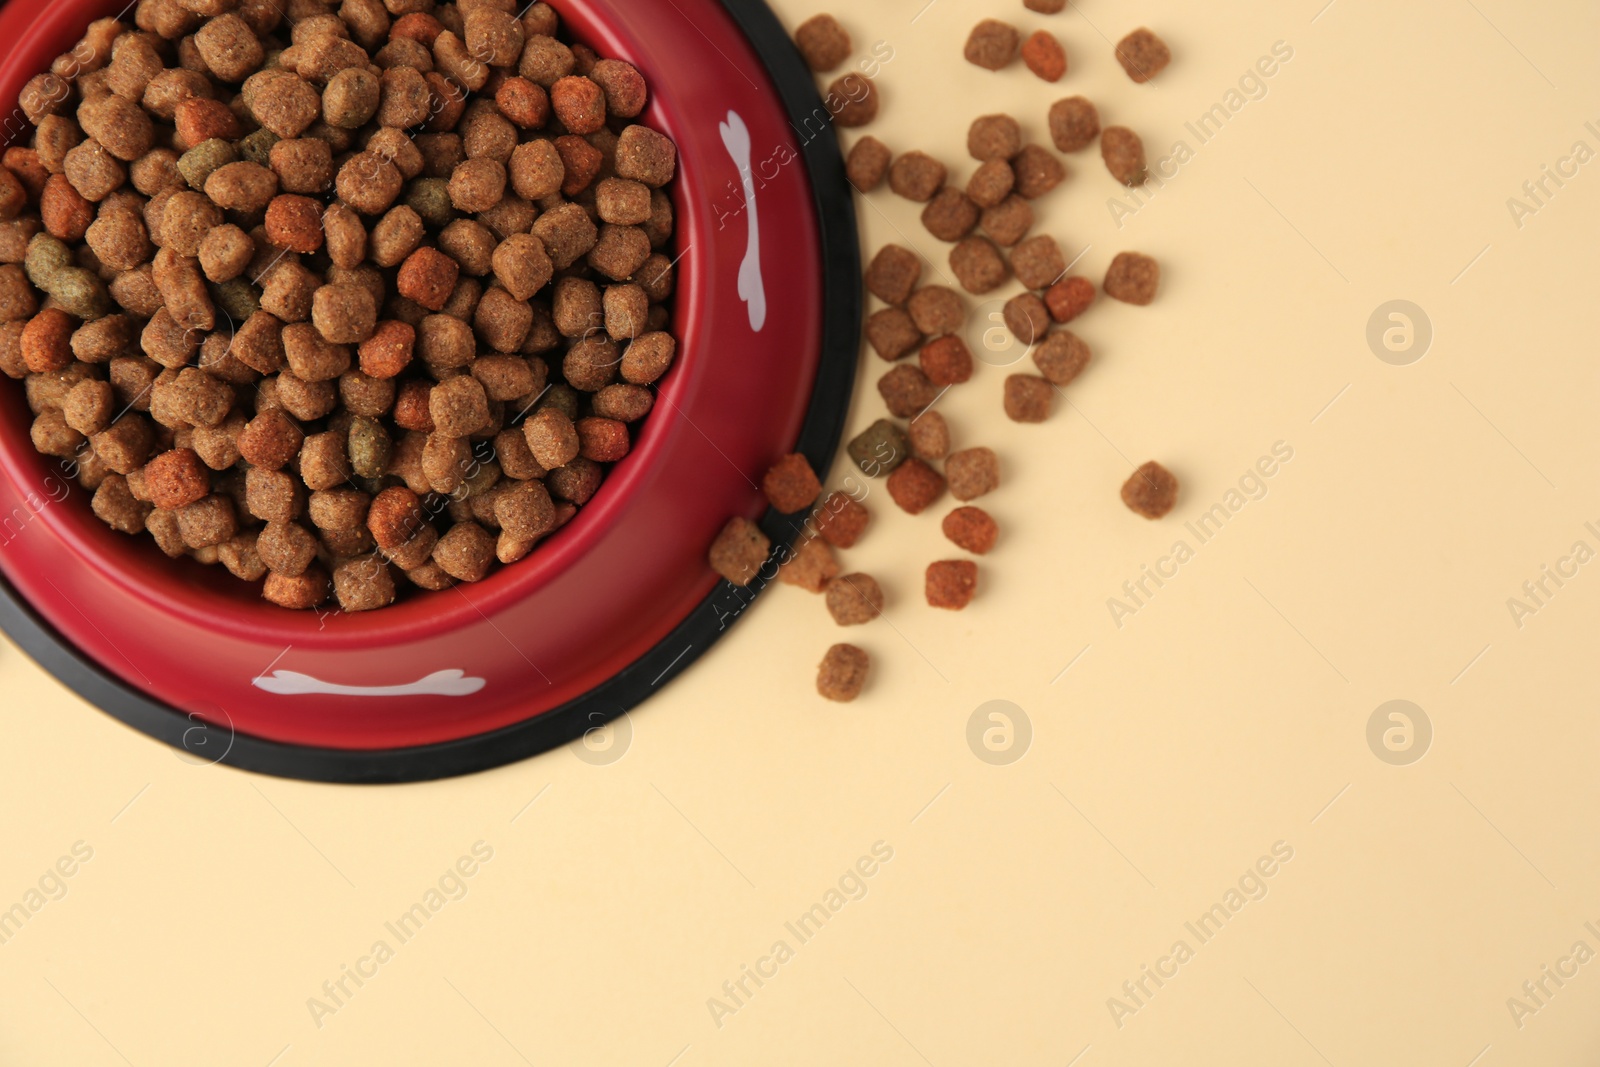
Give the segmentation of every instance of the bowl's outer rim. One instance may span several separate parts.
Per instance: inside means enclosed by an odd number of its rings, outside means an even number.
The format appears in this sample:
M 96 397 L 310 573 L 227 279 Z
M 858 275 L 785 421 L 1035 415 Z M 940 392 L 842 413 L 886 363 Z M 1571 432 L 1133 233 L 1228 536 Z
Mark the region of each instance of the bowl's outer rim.
M 188 762 L 224 764 L 257 773 L 315 781 L 380 784 L 430 780 L 471 773 L 514 762 L 570 742 L 626 713 L 693 663 L 738 618 L 769 581 L 764 577 L 741 589 L 722 579 L 680 624 L 647 653 L 584 695 L 526 720 L 485 733 L 427 745 L 381 750 L 337 749 L 287 744 L 226 730 L 148 698 L 79 652 L 19 597 L 9 582 L 0 574 L 0 627 L 33 659 L 82 698 L 126 724 L 177 749 Z M 862 314 L 861 267 L 853 197 L 836 137 L 819 135 L 800 144 L 817 214 L 822 260 L 822 348 L 810 404 L 795 448 L 818 470 L 829 470 L 847 418 L 855 376 Z M 798 128 L 822 106 L 813 77 L 777 17 L 761 0 L 719 0 L 764 65 L 784 107 Z M 760 523 L 779 554 L 785 550 L 799 530 L 793 520 L 769 509 Z

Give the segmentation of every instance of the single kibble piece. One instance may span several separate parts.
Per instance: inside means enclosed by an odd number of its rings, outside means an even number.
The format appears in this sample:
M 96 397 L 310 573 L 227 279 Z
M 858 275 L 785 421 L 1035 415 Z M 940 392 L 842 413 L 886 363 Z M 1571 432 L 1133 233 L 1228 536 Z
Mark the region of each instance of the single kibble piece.
M 964 48 L 964 57 L 971 63 L 990 70 L 999 70 L 1010 64 L 1016 57 L 1019 45 L 1019 33 L 1014 27 L 995 19 L 985 19 L 977 24 L 971 32 Z
M 993 207 L 986 208 L 980 217 L 980 228 L 991 241 L 1002 247 L 1012 247 L 1027 234 L 1034 221 L 1034 213 L 1029 201 L 1014 193 Z
M 939 396 L 940 386 L 934 383 L 921 368 L 907 364 L 900 364 L 887 371 L 878 381 L 877 388 L 891 414 L 901 418 L 912 418 L 920 414 L 935 402 Z
M 1025 345 L 1031 346 L 1044 337 L 1051 324 L 1048 309 L 1043 300 L 1031 292 L 1024 292 L 1007 301 L 1003 308 L 1002 317 L 1008 329 L 1014 337 Z
M 919 362 L 923 373 L 933 386 L 942 387 L 966 382 L 971 378 L 973 371 L 973 359 L 965 342 L 959 335 L 943 335 L 924 345 L 919 354 Z M 920 414 L 933 401 L 931 399 L 903 417 Z M 897 414 L 903 414 L 892 406 L 890 410 Z M 921 399 L 920 393 L 914 398 Z
M 796 45 L 805 61 L 813 72 L 823 73 L 836 69 L 849 55 L 851 50 L 851 40 L 849 35 L 832 15 L 823 13 L 815 16 L 802 23 L 796 30 L 794 36 Z
M 938 192 L 927 204 L 922 214 L 922 222 L 929 233 L 942 241 L 955 242 L 964 238 L 976 227 L 980 214 L 979 206 L 960 190 L 954 187 L 946 187 Z
M 1003 202 L 1013 191 L 1015 184 L 1015 173 L 1007 160 L 990 160 L 980 165 L 969 178 L 966 190 L 968 198 L 980 208 L 991 208 Z
M 1015 193 L 1026 199 L 1037 199 L 1054 189 L 1066 176 L 1065 165 L 1049 151 L 1041 146 L 1031 144 L 1025 146 L 1011 163 L 1015 178 Z
M 983 237 L 973 236 L 963 240 L 952 249 L 949 260 L 952 271 L 958 281 L 967 292 L 978 295 L 991 291 L 1005 282 L 1010 272 L 1005 260 L 994 244 Z
M 1046 421 L 1051 411 L 1053 402 L 1053 386 L 1048 380 L 1034 375 L 1017 374 L 1007 377 L 1004 388 L 1004 409 L 1008 417 L 1017 422 L 1034 423 Z
M 794 452 L 783 457 L 767 471 L 762 480 L 762 489 L 770 504 L 778 511 L 786 514 L 801 511 L 815 502 L 821 491 L 821 485 L 805 456 Z
M 1012 249 L 1010 262 L 1012 270 L 1018 280 L 1027 288 L 1033 290 L 1043 290 L 1062 277 L 1066 268 L 1065 259 L 1055 239 L 1047 235 L 1039 235 L 1020 242 Z
M 895 423 L 886 419 L 879 419 L 848 443 L 847 452 L 860 470 L 869 477 L 880 477 L 888 474 L 901 464 L 910 453 L 906 433 Z
M 867 290 L 886 303 L 897 306 L 905 304 L 920 277 L 921 271 L 921 261 L 917 255 L 904 247 L 891 244 L 883 247 L 874 257 L 865 274 Z
M 152 459 L 144 468 L 144 478 L 150 501 L 160 508 L 174 510 L 184 507 L 206 497 L 210 492 L 210 473 L 193 450 L 185 448 L 167 452 Z
M 878 114 L 879 104 L 875 84 L 862 74 L 852 72 L 842 76 L 831 83 L 824 98 L 824 103 L 838 126 L 848 128 L 864 126 L 874 120 Z
M 819 695 L 833 702 L 852 702 L 860 693 L 865 685 L 870 667 L 870 658 L 867 652 L 854 645 L 839 643 L 830 647 L 819 665 L 816 685 Z
M 755 523 L 742 517 L 734 517 L 725 525 L 710 548 L 708 559 L 712 569 L 735 586 L 748 586 L 766 562 L 771 548 L 770 540 Z
M 965 325 L 966 313 L 961 295 L 945 286 L 931 285 L 916 290 L 907 302 L 907 309 L 916 327 L 923 335 L 932 336 L 957 332 Z
M 1053 319 L 1060 324 L 1072 321 L 1092 304 L 1095 294 L 1095 288 L 1092 282 L 1082 276 L 1073 276 L 1059 280 L 1045 291 L 1044 300 Z
M 1108 170 L 1116 180 L 1130 187 L 1144 184 L 1148 176 L 1144 150 L 1141 139 L 1132 130 L 1118 126 L 1106 127 L 1101 134 L 1102 156 Z
M 827 584 L 825 591 L 825 601 L 827 609 L 837 624 L 843 626 L 864 624 L 879 616 L 883 611 L 884 597 L 878 582 L 866 573 L 851 573 L 836 577 Z
M 1021 129 L 1016 119 L 1006 114 L 992 114 L 978 117 L 969 126 L 967 138 L 968 153 L 975 159 L 983 162 L 994 161 L 1008 161 L 1020 152 L 1023 142 Z
M 890 495 L 897 505 L 910 514 L 918 514 L 939 499 L 945 489 L 945 482 L 942 476 L 924 461 L 911 456 L 899 465 L 889 476 L 887 486 Z
M 850 149 L 846 162 L 846 177 L 856 189 L 864 193 L 875 190 L 883 181 L 888 171 L 892 159 L 890 150 L 874 137 L 867 135 L 859 139 Z
M 1159 263 L 1151 257 L 1135 252 L 1123 252 L 1116 256 L 1108 269 L 1102 288 L 1107 295 L 1126 303 L 1143 306 L 1151 303 L 1156 294 L 1160 279 Z
M 981 508 L 969 505 L 955 508 L 942 521 L 941 530 L 949 540 L 960 548 L 978 555 L 983 555 L 992 549 L 997 538 L 998 529 L 994 520 Z
M 786 584 L 795 585 L 812 592 L 822 592 L 830 580 L 839 574 L 840 568 L 828 543 L 820 538 L 811 538 L 804 541 L 780 567 L 778 574 L 779 580 Z
M 1040 78 L 1051 83 L 1057 82 L 1066 72 L 1068 64 L 1065 52 L 1058 40 L 1047 31 L 1039 30 L 1032 34 L 1022 45 L 1020 51 L 1024 62 L 1031 71 Z
M 1050 334 L 1043 343 L 1034 349 L 1032 357 L 1042 376 L 1057 386 L 1066 386 L 1080 374 L 1090 361 L 1091 353 L 1089 346 L 1070 331 L 1059 330 Z
M 952 496 L 964 502 L 969 501 L 992 491 L 998 487 L 1000 481 L 998 457 L 992 449 L 985 447 L 976 447 L 952 453 L 946 461 L 945 476 Z
M 863 504 L 842 492 L 834 492 L 826 498 L 815 514 L 815 527 L 820 537 L 836 548 L 852 548 L 861 538 L 870 519 L 870 514 Z
M 948 452 L 950 444 L 950 436 L 948 426 L 942 415 L 935 411 L 926 411 L 911 421 L 908 431 L 908 440 L 913 454 L 919 459 L 928 460 L 943 459 Z
M 947 560 L 930 563 L 926 570 L 925 583 L 925 593 L 928 604 L 933 607 L 960 611 L 970 603 L 976 591 L 977 577 L 977 564 L 969 560 Z
M 911 151 L 896 157 L 889 169 L 888 179 L 891 190 L 902 197 L 917 202 L 927 202 L 943 186 L 947 173 L 946 166 L 922 151 Z
M 865 327 L 867 340 L 879 357 L 887 361 L 897 360 L 917 347 L 921 342 L 923 337 L 908 311 L 897 306 L 878 310 L 868 317 Z
M 1149 461 L 1137 468 L 1121 488 L 1121 499 L 1130 509 L 1148 519 L 1158 519 L 1170 512 L 1175 504 L 1179 486 L 1178 481 L 1172 473 L 1155 461 Z
M 1115 53 L 1118 61 L 1130 78 L 1136 83 L 1145 83 L 1154 77 L 1170 63 L 1171 55 L 1167 45 L 1149 29 L 1141 27 L 1131 32 L 1117 44 Z
M 1048 111 L 1048 125 L 1052 141 L 1056 148 L 1064 153 L 1078 151 L 1090 144 L 1100 132 L 1098 113 L 1092 102 L 1079 95 L 1057 101 Z

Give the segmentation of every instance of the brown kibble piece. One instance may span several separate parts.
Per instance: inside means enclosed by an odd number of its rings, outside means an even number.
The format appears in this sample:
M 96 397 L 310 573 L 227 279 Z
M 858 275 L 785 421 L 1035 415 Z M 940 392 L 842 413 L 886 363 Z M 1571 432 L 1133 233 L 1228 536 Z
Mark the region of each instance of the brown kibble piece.
M 151 502 L 163 509 L 176 510 L 203 498 L 210 492 L 210 473 L 193 449 L 174 449 L 151 459 L 144 468 L 144 479 Z
M 985 19 L 978 23 L 971 32 L 964 48 L 964 55 L 967 61 L 989 70 L 999 70 L 1010 64 L 1016 56 L 1019 43 L 1019 34 L 1015 28 L 1003 22 L 992 19 Z
M 981 208 L 990 208 L 1002 202 L 1013 191 L 1016 175 L 1006 160 L 991 160 L 980 165 L 969 179 L 966 190 L 968 198 Z
M 1039 30 L 1030 35 L 1021 47 L 1021 56 L 1030 70 L 1041 79 L 1053 83 L 1060 80 L 1067 70 L 1067 60 L 1065 52 L 1058 40 L 1047 31 Z
M 965 550 L 982 556 L 991 550 L 997 538 L 998 529 L 996 523 L 983 509 L 975 506 L 962 506 L 951 511 L 942 522 L 942 531 L 950 541 Z
M 1023 144 L 1021 127 L 1013 117 L 1003 114 L 990 114 L 975 119 L 969 127 L 967 138 L 968 153 L 975 159 L 981 162 L 1011 160 L 1021 149 Z
M 944 478 L 924 461 L 915 457 L 909 457 L 892 471 L 887 480 L 888 492 L 897 505 L 910 514 L 918 514 L 937 500 L 943 493 L 945 486 Z
M 921 275 L 921 261 L 917 255 L 904 247 L 891 244 L 883 247 L 876 255 L 867 269 L 865 277 L 867 290 L 886 303 L 897 306 L 905 304 Z
M 1020 242 L 1012 250 L 1010 260 L 1011 267 L 1017 279 L 1027 288 L 1033 290 L 1043 290 L 1061 278 L 1065 270 L 1065 260 L 1055 239 L 1047 235 L 1039 235 Z
M 1034 349 L 1032 357 L 1041 374 L 1052 383 L 1059 386 L 1067 385 L 1077 377 L 1087 365 L 1091 357 L 1089 346 L 1070 331 L 1059 330 L 1050 334 L 1041 345 Z
M 1052 142 L 1059 151 L 1066 152 L 1078 151 L 1090 144 L 1100 132 L 1098 113 L 1092 102 L 1082 96 L 1073 96 L 1053 103 L 1048 113 L 1048 124 Z
M 811 506 L 820 494 L 822 486 L 805 456 L 798 453 L 793 453 L 783 457 L 767 471 L 762 480 L 762 489 L 770 504 L 778 511 L 785 514 L 798 512 Z
M 1126 303 L 1143 306 L 1152 302 L 1158 289 L 1160 278 L 1159 264 L 1152 257 L 1136 252 L 1123 252 L 1116 256 L 1108 269 L 1102 288 L 1107 295 Z
M 919 367 L 904 363 L 892 368 L 879 379 L 877 388 L 890 412 L 898 417 L 911 418 L 919 414 L 937 399 L 940 389 Z
M 347 560 L 337 565 L 333 572 L 333 588 L 341 610 L 351 613 L 380 609 L 393 603 L 396 595 L 393 577 L 387 564 L 378 556 L 370 555 Z
M 708 561 L 713 570 L 735 586 L 748 586 L 766 563 L 771 545 L 769 539 L 756 524 L 742 517 L 734 517 L 724 526 L 709 550 Z
M 944 286 L 932 285 L 919 288 L 907 301 L 907 309 L 917 329 L 927 336 L 936 336 L 959 331 L 965 323 L 966 313 L 963 300 L 957 292 Z
M 1015 338 L 1026 346 L 1032 346 L 1044 336 L 1051 324 L 1047 306 L 1039 297 L 1029 291 L 1009 299 L 1004 305 L 1002 315 L 1006 327 Z
M 1179 486 L 1176 477 L 1158 462 L 1148 461 L 1135 470 L 1121 488 L 1121 498 L 1125 505 L 1138 514 L 1148 519 L 1158 519 L 1170 512 L 1175 504 Z
M 1052 318 L 1059 323 L 1070 322 L 1085 310 L 1094 300 L 1095 288 L 1092 282 L 1082 276 L 1072 276 L 1061 280 L 1050 286 L 1043 296 Z
M 858 572 L 838 576 L 828 583 L 825 590 L 825 601 L 827 609 L 837 624 L 843 626 L 865 624 L 883 613 L 884 597 L 878 582 L 868 574 Z
M 911 151 L 896 157 L 888 170 L 888 180 L 891 190 L 902 197 L 917 202 L 928 202 L 944 184 L 947 174 L 946 166 L 922 151 Z
M 976 591 L 977 575 L 977 564 L 969 560 L 946 560 L 928 564 L 925 576 L 925 593 L 928 604 L 933 607 L 952 610 L 961 610 L 970 603 Z
M 846 177 L 856 189 L 864 193 L 873 191 L 882 183 L 888 171 L 892 159 L 890 150 L 874 137 L 867 135 L 857 140 L 850 150 L 846 162 Z
M 830 647 L 819 666 L 816 685 L 818 693 L 826 699 L 837 702 L 851 702 L 859 695 L 865 685 L 870 666 L 870 658 L 865 651 L 853 645 L 841 643 Z
M 1032 423 L 1042 422 L 1049 416 L 1053 402 L 1053 385 L 1047 380 L 1035 375 L 1015 374 L 1007 377 L 1004 388 L 1004 409 L 1008 417 L 1017 422 Z
M 1033 209 L 1027 200 L 1014 193 L 999 204 L 984 210 L 980 218 L 980 228 L 994 243 L 1003 247 L 1013 246 L 1028 232 L 1034 221 Z
M 977 225 L 981 209 L 964 192 L 954 187 L 946 187 L 938 192 L 928 203 L 922 213 L 922 222 L 931 235 L 946 242 L 956 242 L 967 236 Z
M 932 385 L 940 387 L 962 383 L 970 379 L 973 371 L 973 363 L 970 351 L 962 338 L 953 334 L 938 337 L 924 345 L 919 354 L 919 362 L 923 373 Z M 905 412 L 895 411 L 904 416 Z
M 497 557 L 495 538 L 474 521 L 457 523 L 441 536 L 433 550 L 432 559 L 446 573 L 459 581 L 474 582 L 482 580 Z
M 1101 134 L 1102 157 L 1108 170 L 1116 180 L 1131 187 L 1144 184 L 1148 176 L 1145 155 L 1141 139 L 1132 131 L 1124 127 L 1115 126 L 1105 128 Z
M 993 450 L 986 447 L 975 447 L 950 454 L 945 464 L 945 476 L 952 496 L 964 502 L 972 500 L 997 488 L 1000 480 L 998 458 Z
M 929 410 L 914 418 L 908 427 L 907 436 L 913 454 L 920 459 L 932 461 L 944 458 L 950 447 L 950 435 L 947 423 L 939 412 Z
M 1065 165 L 1052 152 L 1040 146 L 1031 144 L 1025 146 L 1012 162 L 1016 194 L 1026 199 L 1036 199 L 1051 191 L 1066 177 Z
M 786 584 L 795 585 L 814 593 L 822 592 L 830 580 L 839 574 L 840 567 L 828 543 L 820 538 L 811 538 L 802 542 L 782 564 L 778 572 L 779 580 Z
M 1118 61 L 1130 78 L 1136 83 L 1145 83 L 1161 72 L 1170 62 L 1171 55 L 1167 45 L 1149 29 L 1141 27 L 1131 32 L 1117 44 L 1115 52 Z
M 851 50 L 851 40 L 849 35 L 831 14 L 817 14 L 803 23 L 795 30 L 794 39 L 797 47 L 812 72 L 823 73 L 836 69 L 849 55 Z
M 896 307 L 891 307 L 878 310 L 868 317 L 865 327 L 866 338 L 879 357 L 888 361 L 894 361 L 916 348 L 922 341 L 923 336 L 906 310 Z
M 276 605 L 293 610 L 310 610 L 324 603 L 330 595 L 330 581 L 326 572 L 317 566 L 312 566 L 299 576 L 289 576 L 269 572 L 266 576 L 262 591 L 263 598 Z
M 991 291 L 1004 283 L 1009 276 L 1009 269 L 1005 260 L 992 242 L 983 237 L 973 236 L 963 240 L 952 249 L 949 258 L 951 269 L 961 286 L 969 293 L 982 294 Z
M 842 492 L 834 492 L 825 499 L 815 513 L 815 528 L 822 539 L 837 548 L 849 548 L 854 546 L 862 536 L 870 519 L 870 514 L 863 504 Z
M 853 128 L 863 126 L 873 121 L 877 116 L 880 107 L 875 83 L 863 74 L 852 72 L 835 79 L 829 86 L 824 98 L 824 105 L 834 117 L 835 124 L 843 128 Z

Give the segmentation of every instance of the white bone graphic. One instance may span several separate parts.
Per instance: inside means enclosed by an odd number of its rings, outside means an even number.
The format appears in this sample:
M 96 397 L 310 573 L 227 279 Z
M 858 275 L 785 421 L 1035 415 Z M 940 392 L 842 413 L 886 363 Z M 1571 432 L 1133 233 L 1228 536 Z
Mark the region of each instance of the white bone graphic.
M 252 681 L 256 687 L 277 695 L 299 695 L 320 694 L 371 697 L 393 697 L 418 695 L 465 696 L 478 692 L 486 685 L 486 679 L 466 676 L 462 669 L 441 670 L 409 684 L 384 686 L 355 686 L 327 682 L 302 673 L 282 670 L 273 671 L 271 677 L 258 677 Z
M 767 313 L 767 301 L 761 269 L 759 223 L 757 212 L 756 191 L 751 162 L 751 139 L 745 123 L 737 113 L 729 110 L 726 122 L 718 124 L 724 146 L 741 174 L 748 219 L 748 246 L 738 274 L 737 292 L 747 304 L 750 324 L 753 331 L 758 332 L 763 328 Z

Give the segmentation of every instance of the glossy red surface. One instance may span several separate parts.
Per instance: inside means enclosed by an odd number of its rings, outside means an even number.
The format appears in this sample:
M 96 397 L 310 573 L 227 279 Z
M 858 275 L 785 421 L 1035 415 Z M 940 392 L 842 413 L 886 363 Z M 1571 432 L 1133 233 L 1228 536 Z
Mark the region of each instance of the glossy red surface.
M 595 499 L 533 555 L 477 584 L 410 598 L 378 613 L 291 613 L 259 601 L 256 589 L 215 568 L 164 557 L 149 540 L 115 534 L 92 516 L 87 495 L 54 460 L 32 450 L 21 384 L 0 379 L 0 570 L 47 622 L 101 666 L 156 699 L 243 733 L 296 744 L 358 749 L 392 748 L 458 739 L 524 720 L 584 693 L 659 642 L 715 584 L 705 550 L 729 514 L 759 515 L 764 505 L 753 483 L 773 459 L 790 450 L 804 417 L 819 359 L 820 258 L 810 189 L 790 125 L 758 59 L 716 0 L 642 4 L 616 0 L 555 0 L 570 32 L 602 54 L 628 59 L 646 75 L 653 97 L 642 120 L 673 137 L 680 151 L 676 186 L 678 281 L 672 316 L 680 353 L 631 455 L 615 466 Z M 77 40 L 89 21 L 125 10 L 117 0 L 10 0 L 0 12 L 0 40 L 16 41 L 0 62 L 0 135 L 7 145 L 25 143 L 29 131 L 15 105 L 21 85 Z M 769 299 L 765 323 L 755 331 L 737 283 L 749 236 L 739 173 L 718 130 L 732 109 L 748 126 L 758 186 L 762 270 Z M 360 695 L 270 692 L 256 684 L 286 671 L 347 687 L 403 687 L 440 671 L 460 671 L 484 684 L 466 695 Z

